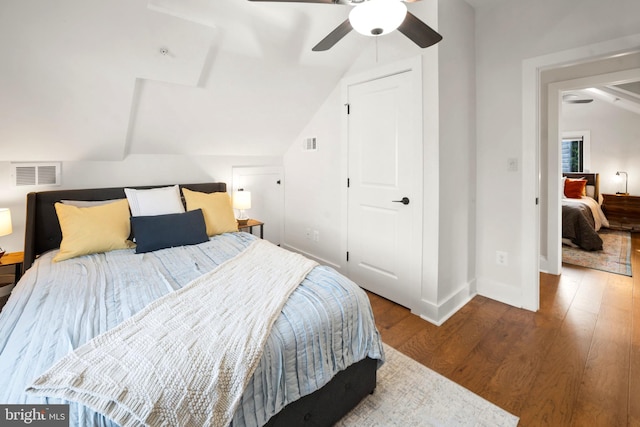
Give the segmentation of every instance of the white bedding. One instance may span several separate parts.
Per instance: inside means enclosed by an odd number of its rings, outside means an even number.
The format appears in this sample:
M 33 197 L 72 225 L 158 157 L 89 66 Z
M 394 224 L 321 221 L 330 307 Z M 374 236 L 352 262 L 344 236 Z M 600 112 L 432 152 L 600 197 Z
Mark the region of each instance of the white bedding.
M 607 228 L 610 226 L 608 221 L 599 203 L 592 198 L 587 196 L 582 196 L 581 199 L 569 198 L 563 198 L 561 203 L 570 205 L 573 204 L 582 204 L 587 206 L 591 209 L 593 216 L 595 224 L 595 231 L 599 231 L 603 227 Z

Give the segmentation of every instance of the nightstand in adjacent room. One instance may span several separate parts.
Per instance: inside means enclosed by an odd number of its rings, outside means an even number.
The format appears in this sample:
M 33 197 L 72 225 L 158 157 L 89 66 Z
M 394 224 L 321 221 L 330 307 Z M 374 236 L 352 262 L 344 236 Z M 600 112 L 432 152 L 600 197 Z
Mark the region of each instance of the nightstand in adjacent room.
M 17 283 L 22 274 L 24 256 L 24 252 L 15 252 L 11 253 L 5 253 L 0 259 L 0 309 L 4 306 L 15 283 Z
M 636 231 L 640 229 L 640 197 L 636 196 L 625 195 L 603 194 L 603 202 L 602 209 L 610 223 L 611 228 L 617 228 Z
M 252 219 L 249 219 L 246 224 L 239 224 L 238 227 L 239 231 L 248 230 L 249 233 L 253 234 L 253 228 L 259 226 L 260 228 L 260 238 L 262 239 L 264 238 L 263 233 L 263 229 L 264 223 L 260 221 Z

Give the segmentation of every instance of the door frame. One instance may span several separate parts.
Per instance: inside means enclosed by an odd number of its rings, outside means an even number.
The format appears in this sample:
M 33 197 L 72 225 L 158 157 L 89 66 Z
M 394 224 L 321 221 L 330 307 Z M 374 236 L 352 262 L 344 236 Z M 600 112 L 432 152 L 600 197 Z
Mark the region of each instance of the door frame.
M 625 37 L 523 60 L 522 73 L 522 166 L 522 195 L 521 199 L 522 211 L 522 273 L 521 277 L 522 289 L 521 307 L 537 312 L 540 302 L 539 296 L 541 255 L 540 248 L 540 205 L 534 203 L 540 196 L 539 187 L 541 135 L 547 130 L 541 128 L 541 112 L 540 97 L 544 88 L 541 83 L 541 75 L 543 71 L 605 58 L 613 55 L 636 51 L 640 45 L 640 33 Z
M 421 120 L 415 120 L 413 130 L 417 143 L 415 149 L 416 156 L 422 163 L 423 157 L 424 123 L 423 104 L 423 72 L 422 55 L 383 65 L 352 75 L 347 76 L 341 80 L 341 102 L 344 108 L 344 112 L 341 116 L 341 157 L 342 161 L 340 167 L 341 180 L 344 184 L 341 199 L 341 228 L 343 251 L 345 258 L 348 247 L 348 203 L 349 197 L 347 185 L 349 158 L 348 150 L 349 136 L 347 108 L 348 102 L 349 87 L 356 85 L 402 73 L 408 73 L 412 85 L 415 89 L 415 96 L 410 100 L 412 109 Z M 423 254 L 424 249 L 423 232 L 424 167 L 419 167 L 416 172 L 415 193 L 412 198 L 414 209 L 412 213 L 412 221 L 416 236 L 421 240 L 419 245 L 420 251 L 415 257 L 421 261 L 410 274 L 414 281 L 418 284 L 415 289 L 410 308 L 412 312 L 419 312 L 421 306 Z M 345 263 L 347 276 L 349 275 L 349 264 Z

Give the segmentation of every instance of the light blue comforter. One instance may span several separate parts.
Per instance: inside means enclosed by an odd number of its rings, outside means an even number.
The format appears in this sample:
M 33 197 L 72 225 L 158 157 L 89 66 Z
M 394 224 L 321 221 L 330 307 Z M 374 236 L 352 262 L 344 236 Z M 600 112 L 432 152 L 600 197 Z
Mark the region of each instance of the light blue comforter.
M 180 288 L 245 249 L 255 237 L 246 233 L 226 233 L 199 245 L 174 248 L 143 254 L 135 254 L 133 250 L 123 250 L 81 257 L 58 263 L 50 262 L 56 252 L 44 254 L 23 276 L 0 314 L 0 364 L 3 372 L 0 378 L 0 403 L 67 403 L 56 399 L 44 399 L 28 395 L 23 391 L 37 377 L 63 356 L 97 335 L 112 328 L 161 296 Z M 290 297 L 274 326 L 257 369 L 248 385 L 232 422 L 232 426 L 260 426 L 287 404 L 322 387 L 339 371 L 366 357 L 383 360 L 383 349 L 366 294 L 352 282 L 328 267 L 319 266 L 313 270 Z M 110 420 L 81 405 L 71 402 L 71 425 L 86 426 L 114 425 Z

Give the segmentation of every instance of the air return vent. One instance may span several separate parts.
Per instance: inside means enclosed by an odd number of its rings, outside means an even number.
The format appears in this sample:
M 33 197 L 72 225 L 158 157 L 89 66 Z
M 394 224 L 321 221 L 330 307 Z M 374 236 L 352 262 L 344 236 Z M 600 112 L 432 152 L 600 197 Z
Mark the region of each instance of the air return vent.
M 11 168 L 14 185 L 19 187 L 26 186 L 49 185 L 60 185 L 60 175 L 61 163 L 55 162 L 57 163 L 12 163 Z
M 307 137 L 309 138 L 304 138 L 302 142 L 302 150 L 305 151 L 317 151 L 317 138 L 315 137 Z

